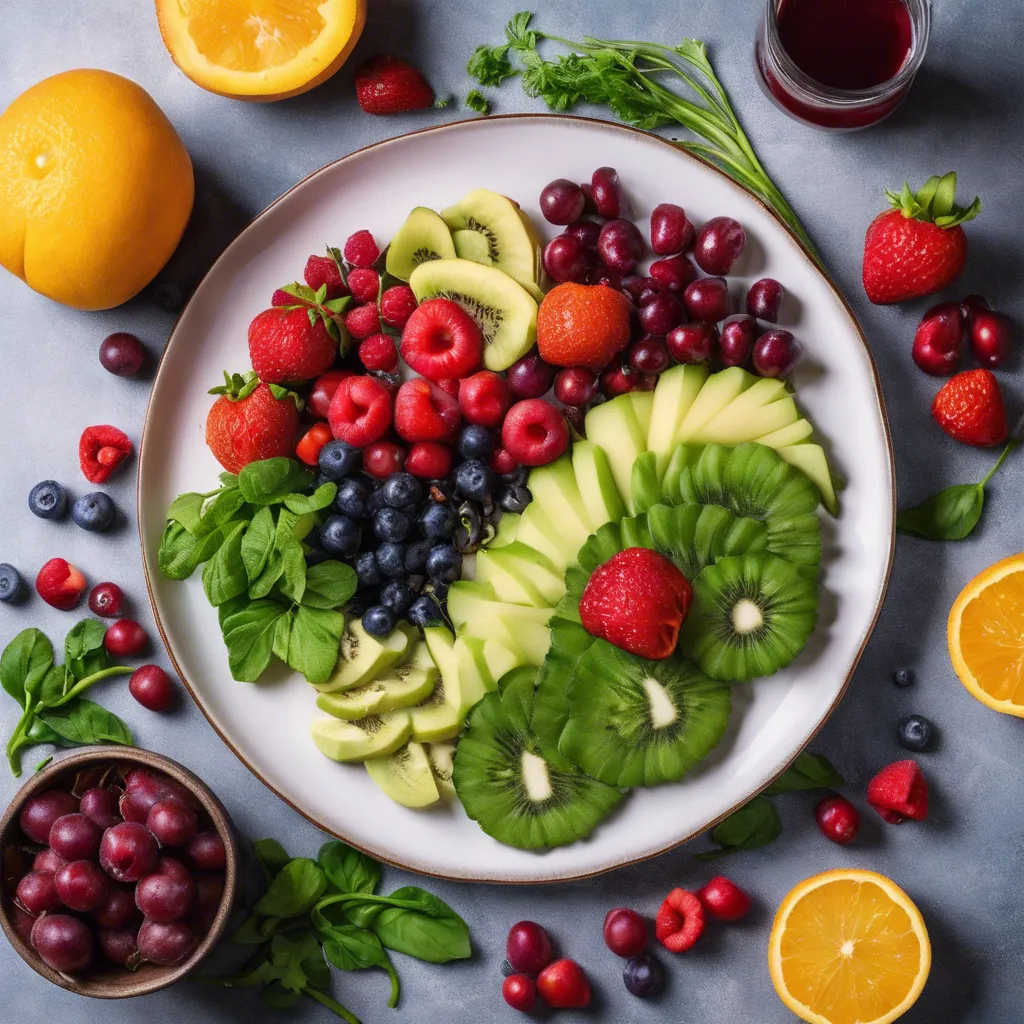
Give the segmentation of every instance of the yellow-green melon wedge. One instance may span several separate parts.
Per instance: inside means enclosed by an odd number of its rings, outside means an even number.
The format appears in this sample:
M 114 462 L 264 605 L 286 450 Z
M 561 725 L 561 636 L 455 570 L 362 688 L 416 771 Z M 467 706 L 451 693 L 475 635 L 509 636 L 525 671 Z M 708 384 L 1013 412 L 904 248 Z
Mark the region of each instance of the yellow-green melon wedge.
M 831 475 L 823 449 L 817 444 L 804 443 L 776 448 L 777 454 L 788 463 L 804 472 L 819 489 L 823 505 L 834 517 L 838 512 L 838 503 Z
M 811 423 L 804 417 L 795 422 L 754 439 L 758 443 L 774 448 L 779 448 L 804 442 L 811 437 L 813 430 Z
M 708 377 L 680 425 L 674 443 L 689 444 L 702 427 L 756 382 L 760 379 L 738 367 L 730 367 Z
M 708 366 L 701 364 L 689 364 L 672 367 L 660 376 L 654 392 L 652 412 L 647 438 L 647 449 L 655 453 L 659 477 L 663 474 L 672 451 L 676 444 L 675 440 L 681 424 L 709 375 Z

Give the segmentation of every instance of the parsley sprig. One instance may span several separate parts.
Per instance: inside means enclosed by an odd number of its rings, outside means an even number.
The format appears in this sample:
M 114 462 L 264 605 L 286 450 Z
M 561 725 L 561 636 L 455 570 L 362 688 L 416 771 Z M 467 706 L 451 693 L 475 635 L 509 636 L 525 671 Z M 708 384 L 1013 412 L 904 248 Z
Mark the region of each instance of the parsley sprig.
M 812 242 L 792 208 L 759 161 L 709 60 L 704 42 L 688 38 L 675 47 L 651 42 L 606 40 L 589 37 L 578 43 L 531 28 L 532 12 L 520 12 L 506 25 L 506 42 L 496 46 L 478 46 L 466 68 L 483 86 L 497 86 L 506 78 L 519 75 L 526 94 L 543 99 L 552 110 L 563 113 L 583 102 L 609 107 L 622 120 L 646 131 L 678 123 L 700 139 L 674 139 L 677 145 L 717 166 L 772 208 L 794 232 L 815 259 L 821 261 Z M 548 60 L 538 51 L 542 41 L 558 44 L 572 51 Z

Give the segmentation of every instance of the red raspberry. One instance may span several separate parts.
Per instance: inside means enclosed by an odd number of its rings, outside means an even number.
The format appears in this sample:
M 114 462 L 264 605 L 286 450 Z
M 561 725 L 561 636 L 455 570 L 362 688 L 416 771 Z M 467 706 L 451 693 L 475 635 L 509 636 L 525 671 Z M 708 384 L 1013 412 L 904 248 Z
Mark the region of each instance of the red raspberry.
M 676 953 L 683 952 L 691 948 L 705 930 L 705 915 L 703 906 L 694 894 L 677 887 L 669 893 L 658 912 L 655 921 L 656 938 L 669 950 Z
M 406 458 L 405 450 L 399 445 L 392 442 L 377 442 L 367 446 L 363 453 L 363 467 L 368 474 L 378 479 L 385 479 L 394 474 L 402 471 Z
M 385 323 L 399 330 L 403 329 L 408 320 L 417 307 L 417 302 L 414 294 L 408 285 L 397 285 L 385 290 L 381 298 L 380 307 L 381 316 Z
M 353 298 L 357 303 L 376 303 L 379 291 L 380 281 L 379 274 L 375 270 L 358 268 L 351 271 L 348 278 L 348 285 Z
M 437 441 L 423 441 L 414 443 L 410 448 L 405 465 L 406 471 L 415 476 L 425 479 L 443 479 L 449 475 L 453 466 L 453 451 L 447 446 Z
M 329 423 L 334 437 L 345 442 L 353 447 L 362 448 L 384 436 L 392 424 L 392 393 L 381 382 L 370 376 L 349 377 L 339 385 L 332 399 L 329 411 Z
M 303 274 L 305 282 L 314 292 L 318 291 L 322 286 L 326 285 L 326 298 L 332 299 L 344 296 L 347 292 L 339 267 L 333 258 L 328 256 L 311 255 L 308 259 Z
M 346 328 L 351 336 L 361 340 L 382 331 L 382 325 L 375 305 L 365 305 L 349 310 L 346 314 L 344 320 Z
M 908 759 L 887 765 L 870 780 L 867 790 L 867 801 L 887 823 L 897 824 L 907 818 L 921 822 L 927 817 L 929 792 L 928 785 L 916 761 Z
M 394 340 L 387 334 L 375 334 L 362 341 L 358 350 L 359 359 L 367 370 L 391 374 L 397 372 L 399 365 L 399 359 Z
M 115 470 L 133 451 L 132 442 L 124 432 L 110 425 L 98 425 L 85 428 L 80 438 L 79 447 L 80 466 L 84 476 L 92 483 L 98 484 L 106 482 Z
M 359 268 L 368 268 L 373 266 L 380 254 L 380 250 L 370 231 L 364 229 L 356 232 L 348 238 L 344 246 L 344 259 L 353 266 Z

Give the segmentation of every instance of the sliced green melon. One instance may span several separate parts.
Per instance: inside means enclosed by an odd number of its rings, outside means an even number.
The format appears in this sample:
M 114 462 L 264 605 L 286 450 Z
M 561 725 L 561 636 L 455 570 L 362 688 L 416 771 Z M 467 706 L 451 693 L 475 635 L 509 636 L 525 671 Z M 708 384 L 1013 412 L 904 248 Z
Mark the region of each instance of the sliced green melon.
M 709 368 L 703 364 L 684 364 L 667 369 L 659 378 L 655 389 L 650 426 L 648 431 L 647 448 L 656 455 L 658 473 L 662 474 L 675 445 L 680 426 L 709 375 Z
M 623 395 L 592 408 L 587 414 L 585 423 L 587 438 L 605 450 L 616 487 L 627 511 L 632 515 L 631 475 L 634 461 L 646 448 L 646 433 L 642 430 L 629 395 Z
M 675 439 L 677 443 L 689 443 L 698 433 L 700 429 L 748 388 L 760 379 L 738 367 L 731 367 L 709 376 L 681 423 Z
M 776 448 L 778 455 L 788 463 L 804 472 L 818 488 L 825 507 L 833 517 L 838 514 L 838 503 L 831 475 L 823 449 L 817 444 L 803 443 Z
M 573 445 L 572 454 L 573 468 L 581 498 L 588 517 L 588 524 L 592 532 L 608 521 L 617 521 L 627 514 L 613 477 L 607 455 L 601 447 L 588 440 L 580 440 Z

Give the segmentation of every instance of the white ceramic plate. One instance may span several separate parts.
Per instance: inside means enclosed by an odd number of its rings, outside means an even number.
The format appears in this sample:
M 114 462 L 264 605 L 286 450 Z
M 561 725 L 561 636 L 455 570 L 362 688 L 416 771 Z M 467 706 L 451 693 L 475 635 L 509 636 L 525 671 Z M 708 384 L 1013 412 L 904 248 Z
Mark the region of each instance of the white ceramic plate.
M 766 786 L 810 740 L 838 703 L 874 623 L 887 581 L 893 547 L 894 485 L 888 431 L 872 359 L 846 304 L 774 215 L 721 174 L 657 137 L 602 122 L 555 116 L 510 116 L 468 121 L 390 140 L 344 158 L 309 176 L 260 215 L 224 252 L 193 295 L 174 329 L 153 389 L 139 460 L 139 519 L 150 591 L 156 618 L 179 673 L 217 731 L 249 768 L 274 791 L 323 829 L 385 860 L 423 873 L 470 880 L 513 882 L 548 881 L 590 875 L 659 853 L 701 832 Z M 481 185 L 516 198 L 539 225 L 537 199 L 543 186 L 556 176 L 587 181 L 595 166 L 617 167 L 641 223 L 662 200 L 681 203 L 698 225 L 713 215 L 728 214 L 744 224 L 749 242 L 730 279 L 737 298 L 755 278 L 768 275 L 781 280 L 788 293 L 782 324 L 797 333 L 805 353 L 794 377 L 798 398 L 827 446 L 835 471 L 848 481 L 838 520 L 823 519 L 824 587 L 819 627 L 802 655 L 784 673 L 738 690 L 731 732 L 705 767 L 681 783 L 635 793 L 589 840 L 538 855 L 509 848 L 487 837 L 458 806 L 419 812 L 400 807 L 381 794 L 361 767 L 337 765 L 318 754 L 307 733 L 316 711 L 313 690 L 297 675 L 283 669 L 258 686 L 231 680 L 215 612 L 205 601 L 198 574 L 185 584 L 164 580 L 156 569 L 156 552 L 168 504 L 180 492 L 214 487 L 219 467 L 204 445 L 203 426 L 211 400 L 206 393 L 224 371 L 247 368 L 247 325 L 277 287 L 299 275 L 307 256 L 363 227 L 387 241 L 416 204 L 440 209 Z

